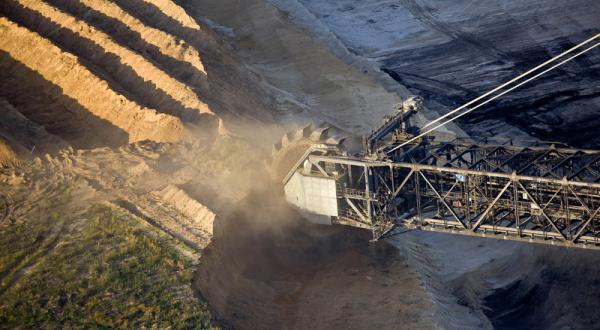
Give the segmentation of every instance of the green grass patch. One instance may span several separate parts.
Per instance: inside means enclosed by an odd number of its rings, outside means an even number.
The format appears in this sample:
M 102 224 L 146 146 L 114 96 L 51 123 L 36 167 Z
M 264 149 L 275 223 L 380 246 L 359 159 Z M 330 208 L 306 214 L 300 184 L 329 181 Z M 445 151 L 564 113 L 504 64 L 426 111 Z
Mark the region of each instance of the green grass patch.
M 59 215 L 49 216 L 45 219 L 32 219 L 26 223 L 10 226 L 0 231 L 0 327 L 51 328 L 144 328 L 202 329 L 211 327 L 207 306 L 194 297 L 191 285 L 194 260 L 181 253 L 181 249 L 186 249 L 180 243 L 128 213 L 105 206 L 95 206 L 81 219 L 74 220 L 63 218 Z

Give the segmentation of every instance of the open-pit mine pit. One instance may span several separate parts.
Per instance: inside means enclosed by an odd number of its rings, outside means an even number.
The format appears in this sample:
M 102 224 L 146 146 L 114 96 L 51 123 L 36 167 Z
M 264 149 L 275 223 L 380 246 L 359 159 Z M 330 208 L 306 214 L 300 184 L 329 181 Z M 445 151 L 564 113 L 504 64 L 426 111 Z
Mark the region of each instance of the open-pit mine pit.
M 1 0 L 0 5 L 0 329 L 72 328 L 395 329 L 589 329 L 599 323 L 600 263 L 600 151 L 600 93 L 600 2 L 546 0 L 489 2 L 414 0 Z M 548 60 L 587 49 L 557 68 L 481 108 L 463 107 L 468 113 L 424 135 L 442 115 L 451 118 L 451 111 Z

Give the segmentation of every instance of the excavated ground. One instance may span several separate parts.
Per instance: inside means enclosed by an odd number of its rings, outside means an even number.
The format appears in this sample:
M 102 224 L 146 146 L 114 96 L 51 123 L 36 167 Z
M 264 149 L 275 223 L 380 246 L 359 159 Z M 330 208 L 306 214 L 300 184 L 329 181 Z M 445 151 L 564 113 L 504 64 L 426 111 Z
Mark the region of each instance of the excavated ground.
M 329 227 L 309 224 L 291 210 L 270 190 L 258 190 L 236 205 L 231 214 L 215 224 L 215 237 L 201 259 L 195 282 L 223 326 L 244 329 L 291 328 L 295 329 L 324 328 L 362 329 L 366 328 L 395 329 L 399 326 L 412 329 L 427 329 L 433 327 L 429 303 L 416 272 L 412 270 L 394 247 L 385 243 L 368 244 L 369 233 L 342 227 Z
M 375 68 L 374 72 L 385 73 L 415 93 L 423 96 L 431 109 L 443 113 L 467 102 L 598 33 L 597 19 L 600 9 L 596 0 L 576 0 L 568 2 L 553 0 L 474 2 L 470 0 L 408 0 L 386 1 L 338 0 L 268 0 L 289 14 L 290 18 L 300 24 L 336 49 L 344 49 L 346 59 L 359 63 L 371 63 Z M 576 146 L 591 147 L 599 144 L 596 134 L 599 101 L 597 81 L 600 53 L 595 49 L 556 70 L 536 79 L 461 119 L 460 126 L 471 136 L 487 137 L 524 138 L 530 136 L 551 141 L 562 141 Z
M 432 109 L 443 112 L 462 104 L 598 33 L 597 19 L 600 8 L 596 0 L 578 0 L 567 3 L 557 0 L 478 2 L 458 0 L 444 1 L 418 0 L 386 1 L 339 0 L 270 0 L 310 33 L 317 36 L 348 61 L 354 63 L 370 63 L 413 91 L 423 96 Z M 598 304 L 597 293 L 598 254 L 590 252 L 436 234 L 412 232 L 389 240 L 407 256 L 411 265 L 419 270 L 434 301 L 434 314 L 437 322 L 450 329 L 479 328 L 521 329 L 581 329 L 594 327 L 598 315 L 582 312 Z M 464 118 L 460 126 L 472 136 L 508 138 L 518 140 L 536 138 L 560 142 L 580 147 L 598 148 L 598 73 L 600 54 L 596 49 L 559 69 L 532 82 Z
M 223 120 L 236 131 L 236 122 L 249 119 L 259 128 L 272 122 L 273 112 L 266 110 L 271 98 L 258 79 L 244 68 L 212 31 L 202 29 L 189 17 L 181 19 L 182 9 L 169 1 L 157 3 L 165 5 L 164 11 L 153 4 L 135 1 L 47 1 L 11 0 L 0 3 L 2 40 L 0 46 L 0 97 L 31 121 L 77 148 L 112 147 L 147 139 L 160 142 L 177 142 L 199 134 L 205 136 L 227 131 L 223 126 Z M 203 62 L 204 53 L 210 60 Z
M 192 285 L 197 295 L 207 300 L 217 322 L 225 327 L 248 328 L 431 328 L 441 324 L 446 328 L 485 327 L 512 328 L 589 327 L 598 322 L 592 312 L 578 318 L 579 311 L 594 308 L 597 269 L 583 264 L 596 259 L 591 254 L 561 250 L 556 252 L 510 243 L 411 233 L 391 239 L 391 244 L 370 244 L 359 231 L 306 224 L 280 200 L 269 183 L 263 162 L 272 144 L 284 131 L 312 122 L 326 121 L 343 130 L 363 135 L 373 129 L 409 91 L 365 62 L 352 62 L 347 48 L 315 40 L 265 0 L 66 0 L 5 0 L 0 3 L 0 166 L 0 231 L 44 219 L 51 221 L 56 214 L 69 214 L 50 229 L 51 239 L 40 238 L 40 257 L 24 258 L 0 271 L 0 294 L 14 291 L 43 266 L 45 258 L 87 225 L 81 220 L 92 205 L 109 205 L 187 245 L 200 260 Z M 74 202 L 63 203 L 65 189 L 78 194 Z M 417 54 L 411 58 L 425 64 L 428 57 Z M 190 282 L 182 284 L 189 300 Z M 455 127 L 447 135 L 463 134 Z
M 180 242 L 203 260 L 194 280 L 195 293 L 206 298 L 219 323 L 239 327 L 338 327 L 363 328 L 373 324 L 390 329 L 402 322 L 416 328 L 431 328 L 430 303 L 415 272 L 388 245 L 370 246 L 358 232 L 306 225 L 285 207 L 276 195 L 265 193 L 268 181 L 264 163 L 271 145 L 287 130 L 311 122 L 328 121 L 342 129 L 369 132 L 401 99 L 344 62 L 284 19 L 280 12 L 260 1 L 220 3 L 159 0 L 8 0 L 0 3 L 0 165 L 0 230 L 7 233 L 21 226 L 34 226 L 58 218 L 49 242 L 42 240 L 40 253 L 0 269 L 0 294 L 18 300 L 18 287 L 30 285 L 63 245 L 71 246 L 75 234 L 89 230 L 89 210 L 101 205 L 148 224 Z M 45 326 L 78 326 L 77 320 L 62 318 L 61 304 L 49 308 L 44 297 L 26 302 L 33 311 L 52 314 Z M 168 287 L 179 301 L 189 301 L 190 283 L 175 283 L 183 287 Z M 9 314 L 13 326 L 32 326 L 31 320 L 15 318 Z M 5 302 L 0 311 L 14 310 L 20 301 Z M 77 194 L 71 202 L 63 203 L 67 192 Z M 109 326 L 112 316 L 93 324 Z M 144 274 L 151 283 L 157 278 L 155 272 Z M 125 322 L 134 322 L 137 314 L 130 314 Z M 240 28 L 248 17 L 252 27 Z M 190 250 L 180 249 L 188 259 Z

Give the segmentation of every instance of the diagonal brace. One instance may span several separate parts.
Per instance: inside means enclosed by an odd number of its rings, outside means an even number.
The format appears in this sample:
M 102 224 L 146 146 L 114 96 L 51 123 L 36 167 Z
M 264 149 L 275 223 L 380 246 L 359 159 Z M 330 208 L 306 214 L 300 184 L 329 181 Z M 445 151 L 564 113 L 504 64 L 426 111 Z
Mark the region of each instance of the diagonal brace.
M 513 181 L 508 181 L 507 183 L 495 198 L 489 205 L 487 208 L 481 215 L 475 224 L 472 229 L 472 231 L 476 231 L 483 221 L 487 215 L 502 196 L 510 186 L 512 182 Z
M 422 172 L 418 172 L 427 184 L 432 190 L 438 198 L 451 213 L 456 220 L 466 229 L 467 227 L 462 221 L 451 206 L 447 204 L 445 200 L 439 193 L 427 178 Z
M 556 231 L 558 233 L 562 236 L 563 239 L 567 240 L 566 236 L 564 234 L 558 227 L 555 222 L 549 217 L 545 211 L 533 197 L 530 193 L 523 185 L 521 182 L 517 181 L 517 183 L 523 190 L 527 195 L 540 211 L 546 220 L 548 220 L 552 226 Z

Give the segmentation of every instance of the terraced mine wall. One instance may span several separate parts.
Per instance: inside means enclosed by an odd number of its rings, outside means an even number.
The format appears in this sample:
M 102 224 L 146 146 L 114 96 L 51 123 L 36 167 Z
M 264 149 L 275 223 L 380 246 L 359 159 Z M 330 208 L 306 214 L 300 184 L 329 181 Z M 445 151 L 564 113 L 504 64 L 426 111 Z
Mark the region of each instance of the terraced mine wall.
M 4 74 L 1 84 L 3 97 L 26 116 L 44 127 L 50 132 L 60 136 L 76 145 L 82 145 L 85 140 L 100 140 L 102 145 L 110 145 L 147 139 L 157 139 L 161 141 L 177 141 L 182 135 L 183 125 L 179 119 L 160 114 L 153 110 L 141 107 L 135 103 L 111 89 L 109 85 L 81 65 L 75 57 L 62 51 L 37 35 L 2 18 L 0 23 L 5 31 L 2 46 L 1 67 Z M 112 110 L 116 105 L 121 111 Z M 97 134 L 97 138 L 85 134 Z
M 133 99 L 149 107 L 161 109 L 170 114 L 191 121 L 196 120 L 199 113 L 209 112 L 206 105 L 198 99 L 191 89 L 170 76 L 143 57 L 113 41 L 109 36 L 84 22 L 69 15 L 44 2 L 34 1 L 7 1 L 5 5 L 7 13 L 20 24 L 33 30 L 42 36 L 47 38 L 63 49 L 75 55 L 85 63 L 94 63 L 100 74 L 105 74 L 104 78 L 109 82 L 118 81 L 117 89 L 121 87 L 129 91 Z
M 218 34 L 203 28 L 180 7 L 171 1 L 102 0 L 64 1 L 9 0 L 0 3 L 0 70 L 0 99 L 6 107 L 21 114 L 30 128 L 45 131 L 50 139 L 23 140 L 23 136 L 12 137 L 8 127 L 0 127 L 0 134 L 13 154 L 24 154 L 23 149 L 38 154 L 56 151 L 69 145 L 76 148 L 113 147 L 137 141 L 175 142 L 189 139 L 193 136 L 206 137 L 236 129 L 223 130 L 225 121 L 234 126 L 237 121 L 248 120 L 259 125 L 272 123 L 273 113 L 267 106 L 271 101 L 258 77 L 245 69 Z M 16 119 L 6 111 L 0 114 L 5 124 Z M 203 52 L 210 58 L 205 65 Z

